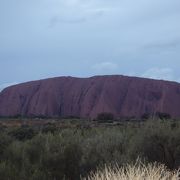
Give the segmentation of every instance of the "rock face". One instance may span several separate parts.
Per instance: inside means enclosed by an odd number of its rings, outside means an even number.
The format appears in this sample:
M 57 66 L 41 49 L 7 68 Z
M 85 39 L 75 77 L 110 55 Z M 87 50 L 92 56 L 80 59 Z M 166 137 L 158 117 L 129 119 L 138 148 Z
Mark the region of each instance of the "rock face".
M 86 78 L 62 77 L 36 81 L 15 85 L 7 88 L 0 93 L 0 116 L 18 116 L 16 115 L 30 116 L 65 117 L 72 116 L 94 118 L 100 113 L 105 112 L 111 113 L 118 117 L 128 117 L 132 116 L 139 117 L 145 113 L 152 114 L 158 112 L 168 113 L 175 118 L 180 117 L 180 85 L 179 83 L 133 77 L 119 76 L 94 76 L 96 77 Z

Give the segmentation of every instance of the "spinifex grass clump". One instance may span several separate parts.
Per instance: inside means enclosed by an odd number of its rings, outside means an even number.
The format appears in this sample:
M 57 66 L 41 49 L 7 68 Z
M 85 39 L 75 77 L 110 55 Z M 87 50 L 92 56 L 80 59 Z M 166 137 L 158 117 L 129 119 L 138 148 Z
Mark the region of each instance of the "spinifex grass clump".
M 157 164 L 157 163 L 145 165 L 141 163 L 137 163 L 139 164 L 131 165 L 126 165 L 122 167 L 119 168 L 118 166 L 112 167 L 104 167 L 106 168 L 102 171 L 100 170 L 94 173 L 90 173 L 92 174 L 85 180 L 179 180 L 180 178 L 179 176 L 180 174 L 178 171 L 174 172 L 169 171 L 164 165 Z

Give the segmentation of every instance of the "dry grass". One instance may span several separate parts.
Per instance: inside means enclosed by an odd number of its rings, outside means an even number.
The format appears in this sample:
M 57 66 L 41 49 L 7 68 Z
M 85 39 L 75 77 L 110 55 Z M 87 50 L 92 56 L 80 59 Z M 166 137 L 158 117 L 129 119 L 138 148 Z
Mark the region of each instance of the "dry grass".
M 149 164 L 146 166 L 141 163 L 137 163 L 139 164 L 132 165 L 128 165 L 119 169 L 117 166 L 114 168 L 104 167 L 106 168 L 102 171 L 98 171 L 95 173 L 91 173 L 91 175 L 85 180 L 180 180 L 180 173 L 179 171 L 173 172 L 169 171 L 164 165 L 160 165 L 156 163 L 152 164 Z

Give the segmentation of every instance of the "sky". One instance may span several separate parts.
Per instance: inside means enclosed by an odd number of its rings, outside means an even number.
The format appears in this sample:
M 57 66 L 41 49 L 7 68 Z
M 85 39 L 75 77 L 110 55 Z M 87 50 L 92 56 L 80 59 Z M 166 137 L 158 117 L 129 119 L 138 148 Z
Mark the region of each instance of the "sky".
M 180 73 L 179 69 L 180 65 L 180 0 L 25 0 L 0 0 L 0 90 L 10 85 L 28 81 L 60 76 L 66 76 L 87 77 L 97 75 L 102 75 L 117 74 L 167 80 L 180 82 Z

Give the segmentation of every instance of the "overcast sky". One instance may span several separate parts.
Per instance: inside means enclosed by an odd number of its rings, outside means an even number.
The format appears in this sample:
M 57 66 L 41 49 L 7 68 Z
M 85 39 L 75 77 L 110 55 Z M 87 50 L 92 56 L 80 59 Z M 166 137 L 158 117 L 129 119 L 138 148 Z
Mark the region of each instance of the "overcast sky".
M 103 74 L 120 74 L 134 76 L 139 76 L 177 81 L 180 81 L 180 4 L 180 0 L 25 0 L 0 0 L 0 89 L 12 84 L 32 80 L 64 75 L 73 76 L 84 77 Z

